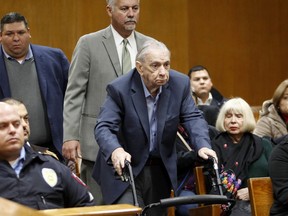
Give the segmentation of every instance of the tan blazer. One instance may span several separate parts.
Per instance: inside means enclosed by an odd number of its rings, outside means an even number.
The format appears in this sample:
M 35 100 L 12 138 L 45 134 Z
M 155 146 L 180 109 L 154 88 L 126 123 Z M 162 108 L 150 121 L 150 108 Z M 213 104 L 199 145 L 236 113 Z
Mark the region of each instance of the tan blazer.
M 283 136 L 288 134 L 288 132 L 286 124 L 279 114 L 274 105 L 273 104 L 272 100 L 268 100 L 263 103 L 261 112 L 260 113 L 260 117 L 257 123 L 253 133 L 261 137 L 265 136 L 273 138 L 279 138 Z
M 67 88 L 64 101 L 64 142 L 70 140 L 79 140 L 83 159 L 91 161 L 95 161 L 99 147 L 96 143 L 94 135 L 94 128 L 96 124 L 96 119 L 102 105 L 106 96 L 106 88 L 107 84 L 121 75 L 121 68 L 114 39 L 111 28 L 110 26 L 105 29 L 82 36 L 78 42 L 73 53 L 71 65 L 69 71 L 69 76 Z M 135 36 L 137 48 L 141 47 L 144 42 L 150 38 L 138 32 L 135 32 Z

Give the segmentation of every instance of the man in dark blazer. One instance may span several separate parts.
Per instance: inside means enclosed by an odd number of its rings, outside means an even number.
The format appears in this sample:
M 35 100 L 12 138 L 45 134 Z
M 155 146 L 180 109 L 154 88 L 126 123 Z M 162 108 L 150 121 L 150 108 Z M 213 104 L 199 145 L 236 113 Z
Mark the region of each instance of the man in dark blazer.
M 89 187 L 96 200 L 96 204 L 102 204 L 101 193 L 100 188 L 91 177 L 94 164 L 98 149 L 94 135 L 94 130 L 99 112 L 106 96 L 106 87 L 108 83 L 122 75 L 122 61 L 121 56 L 123 38 L 128 40 L 130 49 L 132 68 L 135 63 L 135 58 L 137 51 L 149 37 L 135 31 L 136 26 L 140 12 L 140 0 L 107 0 L 107 13 L 111 19 L 111 23 L 108 27 L 95 32 L 84 35 L 79 40 L 74 50 L 69 73 L 69 79 L 65 96 L 64 105 L 64 133 L 63 156 L 70 160 L 75 160 L 79 157 L 82 157 L 81 178 Z
M 208 71 L 204 66 L 200 65 L 196 65 L 189 70 L 188 75 L 190 79 L 190 82 L 193 96 L 196 104 L 203 114 L 205 119 L 209 125 L 215 126 L 216 121 L 219 111 L 222 106 L 227 100 L 227 99 L 223 97 L 221 93 L 216 89 L 213 86 L 212 80 Z
M 1 29 L 0 38 L 1 42 L 0 51 L 0 99 L 7 97 L 11 97 L 23 101 L 26 105 L 29 113 L 30 125 L 32 131 L 29 142 L 36 145 L 47 147 L 56 154 L 61 159 L 63 139 L 63 101 L 68 78 L 69 62 L 63 52 L 59 49 L 30 44 L 30 40 L 31 36 L 27 21 L 25 17 L 18 13 L 13 12 L 5 15 L 1 20 Z
M 115 177 L 114 169 L 121 177 L 126 160 L 131 162 L 133 170 L 139 203 L 141 207 L 156 202 L 163 198 L 168 198 L 172 187 L 175 191 L 177 187 L 177 159 L 175 141 L 178 124 L 181 123 L 188 133 L 194 148 L 200 157 L 206 159 L 210 156 L 216 157 L 215 152 L 211 149 L 208 131 L 208 125 L 195 105 L 190 93 L 189 77 L 170 69 L 170 52 L 163 43 L 153 40 L 145 43 L 136 56 L 136 69 L 131 70 L 128 74 L 117 79 L 107 86 L 107 97 L 101 109 L 95 131 L 95 136 L 100 148 L 94 169 L 93 177 L 101 186 L 105 203 L 133 203 L 131 191 L 128 187 L 130 183 L 118 181 Z M 166 213 L 161 208 L 151 209 L 150 215 L 161 215 Z

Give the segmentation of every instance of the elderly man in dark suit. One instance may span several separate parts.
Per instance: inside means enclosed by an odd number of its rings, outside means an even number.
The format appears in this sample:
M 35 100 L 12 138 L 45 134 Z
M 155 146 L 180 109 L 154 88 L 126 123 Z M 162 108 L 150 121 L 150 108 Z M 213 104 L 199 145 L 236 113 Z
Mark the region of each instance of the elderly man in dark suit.
M 31 36 L 27 21 L 25 17 L 18 13 L 13 12 L 4 15 L 1 22 L 0 42 L 1 40 L 0 53 L 0 99 L 7 97 L 12 97 L 25 103 L 30 114 L 30 125 L 33 132 L 30 137 L 29 143 L 47 147 L 56 154 L 61 159 L 63 136 L 63 101 L 68 78 L 69 62 L 63 52 L 59 49 L 30 44 L 30 40 Z
M 95 131 L 95 136 L 100 148 L 94 170 L 93 178 L 101 185 L 104 201 L 108 203 L 133 203 L 132 192 L 128 187 L 130 183 L 124 183 L 115 179 L 114 170 L 121 176 L 126 160 L 131 162 L 133 170 L 139 203 L 141 207 L 151 203 L 156 202 L 163 198 L 168 198 L 171 188 L 177 189 L 177 159 L 175 141 L 178 124 L 181 123 L 186 130 L 199 156 L 206 159 L 210 156 L 216 157 L 215 151 L 211 150 L 208 132 L 208 125 L 195 105 L 190 93 L 189 77 L 170 69 L 170 52 L 163 43 L 153 40 L 146 42 L 136 57 L 136 67 L 127 74 L 117 79 L 107 86 L 107 97 L 101 109 Z M 161 215 L 166 213 L 163 209 L 156 208 L 151 210 L 150 215 Z

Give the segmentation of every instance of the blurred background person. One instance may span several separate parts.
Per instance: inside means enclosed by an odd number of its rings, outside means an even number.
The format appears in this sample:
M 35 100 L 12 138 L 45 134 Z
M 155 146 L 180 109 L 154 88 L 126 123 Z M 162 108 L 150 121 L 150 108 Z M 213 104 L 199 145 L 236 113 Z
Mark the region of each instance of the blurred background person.
M 271 100 L 264 101 L 262 108 L 260 112 L 260 117 L 258 121 L 255 129 L 253 133 L 257 135 L 262 137 L 266 136 L 274 139 L 279 138 L 283 136 L 288 134 L 288 79 L 287 79 L 280 83 L 274 92 L 273 96 Z
M 12 98 L 5 98 L 1 100 L 1 101 L 6 103 L 15 107 L 20 117 L 24 133 L 24 138 L 28 146 L 32 147 L 32 149 L 38 152 L 42 152 L 41 153 L 53 156 L 55 159 L 59 160 L 59 159 L 55 153 L 47 149 L 49 148 L 45 147 L 44 147 L 36 145 L 29 143 L 30 130 L 29 115 L 26 107 L 23 102 Z
M 48 209 L 74 207 L 89 206 L 95 205 L 93 197 L 87 189 L 86 185 L 62 163 L 49 156 L 37 152 L 27 145 L 25 141 L 24 132 L 21 119 L 18 113 L 17 107 L 4 102 L 0 102 L 0 179 L 1 183 L 0 188 L 0 197 L 2 197 L 29 207 L 36 209 Z
M 287 216 L 288 214 L 288 135 L 287 135 L 283 138 L 282 142 L 277 144 L 274 148 L 269 159 L 269 174 L 272 181 L 273 190 L 274 196 L 274 202 L 270 210 L 270 215 L 273 216 Z
M 30 117 L 30 127 L 32 132 L 28 141 L 32 144 L 48 148 L 56 154 L 62 161 L 63 127 L 63 102 L 68 78 L 69 62 L 63 52 L 59 49 L 36 45 L 30 43 L 31 35 L 27 20 L 23 15 L 15 12 L 11 12 L 3 16 L 1 20 L 0 45 L 0 99 L 11 97 L 23 101 L 26 105 L 29 113 L 34 113 Z
M 208 123 L 210 125 L 215 126 L 215 124 L 219 110 L 223 104 L 226 100 L 218 90 L 213 87 L 213 84 L 210 76 L 208 71 L 205 67 L 201 65 L 198 65 L 193 67 L 189 70 L 188 75 L 190 79 L 191 88 L 193 97 L 197 106 L 203 113 L 204 117 Z

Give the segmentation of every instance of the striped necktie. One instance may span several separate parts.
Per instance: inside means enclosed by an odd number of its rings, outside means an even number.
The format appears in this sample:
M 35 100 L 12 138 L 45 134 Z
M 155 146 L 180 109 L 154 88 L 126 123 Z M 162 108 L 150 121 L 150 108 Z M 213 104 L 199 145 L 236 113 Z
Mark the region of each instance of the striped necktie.
M 130 71 L 132 67 L 131 62 L 130 54 L 128 48 L 127 49 L 127 44 L 129 43 L 127 39 L 123 39 L 123 43 L 122 58 L 122 74 L 124 74 Z

